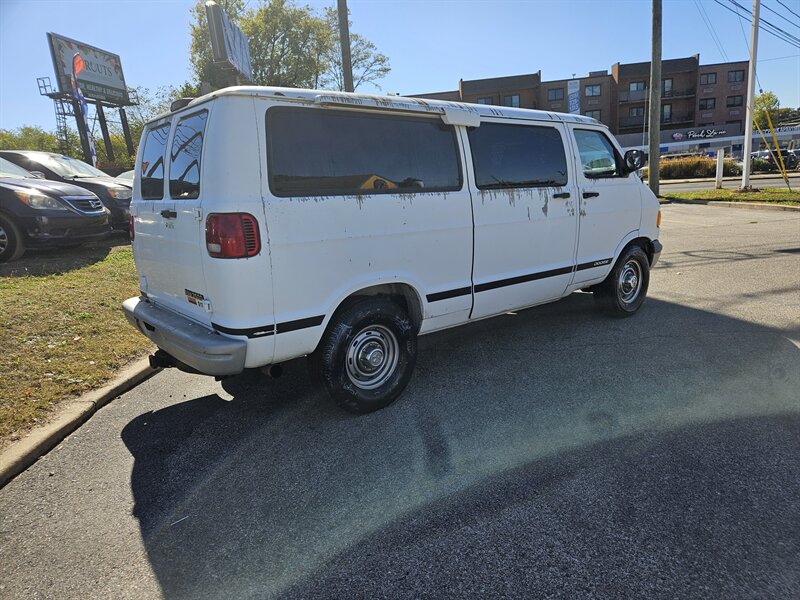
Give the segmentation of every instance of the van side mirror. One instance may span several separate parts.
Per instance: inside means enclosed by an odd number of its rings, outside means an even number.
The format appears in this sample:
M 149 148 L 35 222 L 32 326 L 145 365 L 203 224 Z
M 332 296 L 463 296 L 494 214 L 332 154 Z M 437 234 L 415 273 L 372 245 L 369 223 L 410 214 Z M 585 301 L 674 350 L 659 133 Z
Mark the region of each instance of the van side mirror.
M 646 165 L 648 157 L 643 151 L 635 149 L 627 151 L 624 156 L 625 170 L 629 173 L 637 171 Z

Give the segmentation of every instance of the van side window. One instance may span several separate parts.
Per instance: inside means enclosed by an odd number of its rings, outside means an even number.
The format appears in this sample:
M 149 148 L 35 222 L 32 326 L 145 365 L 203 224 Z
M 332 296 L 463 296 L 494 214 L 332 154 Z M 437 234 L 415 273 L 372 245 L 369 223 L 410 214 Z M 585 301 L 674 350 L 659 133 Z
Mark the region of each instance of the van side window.
M 458 148 L 454 128 L 443 124 L 439 118 L 410 117 L 338 110 L 282 107 L 267 110 L 267 138 L 270 188 L 273 194 L 280 197 L 398 193 L 416 193 L 454 191 L 461 188 L 462 180 Z
M 574 133 L 579 151 L 583 173 L 588 178 L 603 178 L 620 176 L 621 172 L 620 165 L 622 161 L 614 147 L 605 135 L 601 131 L 575 129 Z
M 564 186 L 567 182 L 567 164 L 562 138 L 558 130 L 552 127 L 546 127 L 510 124 L 482 123 L 479 127 L 469 129 L 468 134 L 472 155 L 477 187 L 481 189 L 495 189 L 544 186 Z
M 165 152 L 171 124 L 167 123 L 159 127 L 149 130 L 145 139 L 141 165 L 141 195 L 144 200 L 159 200 L 163 199 Z
M 208 111 L 204 110 L 181 119 L 176 126 L 171 154 L 169 190 L 172 199 L 195 199 L 199 197 L 200 191 L 200 167 L 205 125 L 208 117 Z

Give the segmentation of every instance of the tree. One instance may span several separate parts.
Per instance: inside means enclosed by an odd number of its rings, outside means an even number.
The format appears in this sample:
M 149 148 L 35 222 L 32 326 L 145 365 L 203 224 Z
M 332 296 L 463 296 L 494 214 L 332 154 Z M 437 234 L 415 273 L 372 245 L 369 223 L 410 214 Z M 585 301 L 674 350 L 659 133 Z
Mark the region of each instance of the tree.
M 354 90 L 358 90 L 359 86 L 370 83 L 381 89 L 376 82 L 388 75 L 391 69 L 388 57 L 379 52 L 373 43 L 357 33 L 351 33 L 350 37 L 351 55 L 351 64 L 353 75 Z M 328 49 L 329 54 L 327 59 L 328 65 L 324 80 L 326 84 L 340 91 L 344 91 L 344 80 L 339 39 L 338 20 L 338 14 L 335 8 L 329 7 L 324 10 L 329 30 L 333 40 Z
M 245 8 L 241 0 L 229 0 L 219 3 L 231 19 L 241 27 L 249 42 L 254 84 L 286 87 L 343 89 L 339 49 L 338 26 L 335 9 L 326 9 L 320 17 L 310 6 L 298 6 L 291 0 L 261 0 L 255 8 Z M 213 64 L 204 3 L 200 0 L 192 10 L 190 59 L 196 83 L 205 82 L 215 89 L 232 83 L 230 77 Z M 374 83 L 388 74 L 390 68 L 388 58 L 378 52 L 374 44 L 356 33 L 350 35 L 355 85 Z
M 780 103 L 776 95 L 770 91 L 760 93 L 754 100 L 754 121 L 763 131 L 767 130 L 769 126 L 767 116 L 768 113 L 773 126 L 777 121 L 777 114 L 780 107 Z

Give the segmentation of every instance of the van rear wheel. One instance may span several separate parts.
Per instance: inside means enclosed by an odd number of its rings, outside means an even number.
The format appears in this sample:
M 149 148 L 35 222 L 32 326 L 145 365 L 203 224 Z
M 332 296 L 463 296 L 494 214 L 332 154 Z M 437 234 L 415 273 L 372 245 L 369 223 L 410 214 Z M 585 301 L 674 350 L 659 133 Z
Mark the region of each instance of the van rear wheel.
M 389 405 L 398 398 L 410 380 L 416 360 L 417 344 L 416 328 L 404 310 L 388 299 L 377 297 L 368 297 L 351 304 L 335 316 L 329 325 L 317 349 L 309 358 L 309 365 L 313 376 L 337 404 L 347 411 L 358 414 L 369 413 Z
M 600 307 L 613 316 L 624 317 L 633 315 L 640 307 L 645 299 L 649 284 L 649 259 L 640 246 L 631 246 L 622 252 L 607 278 L 593 290 L 594 297 Z

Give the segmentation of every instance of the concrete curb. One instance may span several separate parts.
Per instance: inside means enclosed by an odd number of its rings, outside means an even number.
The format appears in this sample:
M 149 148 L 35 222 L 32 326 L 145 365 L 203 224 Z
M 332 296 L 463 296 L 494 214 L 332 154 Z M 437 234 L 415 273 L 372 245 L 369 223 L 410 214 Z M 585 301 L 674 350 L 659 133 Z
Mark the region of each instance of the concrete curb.
M 124 368 L 111 382 L 74 400 L 63 403 L 52 421 L 34 429 L 25 437 L 15 442 L 0 452 L 0 489 L 52 449 L 87 420 L 100 408 L 122 394 L 130 390 L 156 373 L 150 366 L 148 357 L 137 361 Z
M 690 183 L 702 183 L 715 182 L 716 178 L 693 178 L 689 179 L 660 180 L 660 185 L 664 185 Z M 776 174 L 751 174 L 750 179 L 753 180 L 781 178 L 780 172 Z M 723 181 L 741 181 L 741 176 L 728 176 L 723 177 Z M 800 173 L 796 173 L 792 172 L 787 175 L 790 180 L 800 178 Z M 646 177 L 643 181 L 647 182 Z
M 747 208 L 764 210 L 793 211 L 800 211 L 800 206 L 793 206 L 770 203 L 740 202 L 736 202 L 712 200 L 693 200 L 672 199 L 660 203 L 689 204 L 696 204 L 714 206 L 741 208 Z

